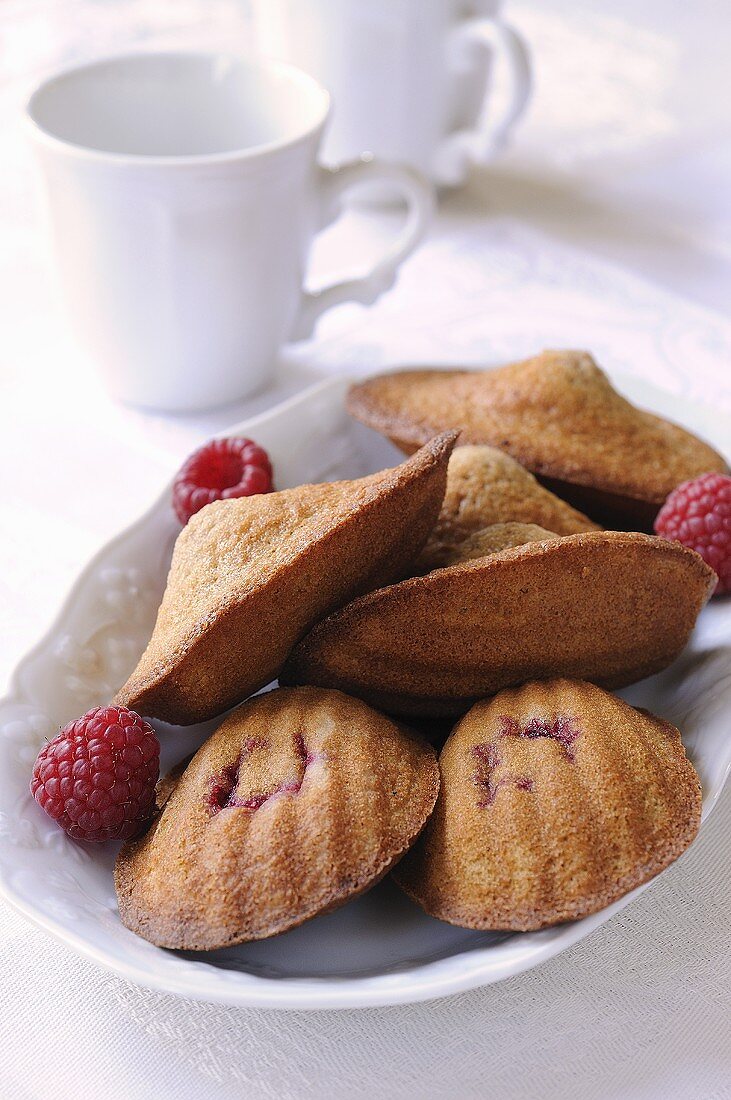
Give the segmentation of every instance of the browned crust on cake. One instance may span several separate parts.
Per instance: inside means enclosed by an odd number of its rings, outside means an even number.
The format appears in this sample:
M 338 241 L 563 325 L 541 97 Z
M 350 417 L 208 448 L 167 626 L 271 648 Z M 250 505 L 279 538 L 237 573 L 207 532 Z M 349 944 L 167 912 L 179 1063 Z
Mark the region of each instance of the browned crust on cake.
M 449 431 L 438 436 L 399 467 L 357 481 L 308 486 L 260 496 L 215 502 L 193 517 L 177 540 L 166 590 L 152 638 L 135 671 L 114 699 L 116 703 L 174 724 L 189 725 L 216 716 L 275 679 L 291 648 L 317 620 L 360 593 L 403 576 L 434 525 L 445 490 L 447 461 L 457 435 Z
M 618 394 L 587 352 L 546 351 L 536 357 L 491 371 L 412 370 L 376 376 L 352 387 L 346 403 L 351 414 L 387 437 L 408 453 L 437 431 L 450 427 L 460 431 L 460 444 L 488 444 L 505 451 L 550 486 L 580 486 L 600 494 L 596 502 L 615 518 L 622 515 L 647 525 L 673 488 L 683 481 L 709 471 L 728 472 L 724 457 L 691 433 L 666 420 L 639 409 Z M 584 496 L 578 506 L 590 510 L 591 496 Z
M 426 742 L 356 700 L 334 692 L 302 688 L 278 690 L 253 698 L 232 714 L 202 747 L 178 780 L 164 781 L 165 804 L 146 835 L 123 845 L 115 866 L 115 882 L 121 918 L 125 926 L 160 947 L 206 951 L 276 935 L 347 902 L 379 881 L 417 838 L 435 804 L 440 782 L 435 752 Z M 296 774 L 302 782 L 298 791 L 279 790 L 257 809 L 231 805 L 212 815 L 208 801 L 213 779 L 238 762 L 238 791 L 245 800 L 254 792 L 272 790 Z M 313 760 L 296 758 L 298 736 Z
M 464 713 L 478 699 L 527 680 L 566 676 L 590 680 L 610 688 L 623 686 L 657 672 L 672 662 L 685 646 L 698 615 L 713 590 L 716 576 L 697 554 L 677 544 L 639 533 L 591 532 L 525 544 L 488 557 L 432 571 L 363 596 L 317 625 L 292 653 L 281 675 L 282 683 L 312 683 L 342 689 L 394 714 L 433 716 Z
M 414 564 L 414 572 L 421 572 L 426 565 L 430 569 L 449 566 L 486 557 L 510 548 L 532 542 L 549 540 L 560 536 L 537 525 L 529 523 L 508 522 L 495 524 L 463 536 L 455 536 L 450 542 L 442 536 L 437 547 L 427 545 L 422 553 Z
M 196 753 L 191 753 L 176 764 L 170 771 L 160 778 L 156 786 L 156 801 L 155 811 L 158 815 L 164 808 L 169 799 L 176 789 L 185 771 Z
M 458 926 L 484 930 L 533 931 L 597 912 L 657 875 L 684 852 L 698 832 L 701 809 L 701 782 L 685 755 L 679 732 L 668 722 L 632 708 L 590 684 L 561 680 L 527 685 L 476 705 L 454 730 L 441 753 L 442 786 L 436 808 L 421 838 L 392 874 L 399 886 L 430 915 Z M 545 737 L 526 739 L 498 736 L 505 715 L 523 722 L 536 715 L 550 719 L 561 713 L 574 717 L 579 734 L 572 747 L 573 760 L 559 743 Z M 491 795 L 486 796 L 485 749 L 478 746 L 495 745 Z
M 512 524 L 535 525 L 550 533 L 564 535 L 599 529 L 596 524 L 541 485 L 532 474 L 504 452 L 494 447 L 475 445 L 457 447 L 449 459 L 446 491 L 438 520 L 414 566 L 413 572 L 423 572 L 464 559 L 467 554 L 466 539 L 477 545 L 481 540 L 476 534 L 489 528 L 495 535 L 498 525 Z M 503 546 L 485 550 L 490 552 Z M 471 551 L 469 556 L 479 556 Z

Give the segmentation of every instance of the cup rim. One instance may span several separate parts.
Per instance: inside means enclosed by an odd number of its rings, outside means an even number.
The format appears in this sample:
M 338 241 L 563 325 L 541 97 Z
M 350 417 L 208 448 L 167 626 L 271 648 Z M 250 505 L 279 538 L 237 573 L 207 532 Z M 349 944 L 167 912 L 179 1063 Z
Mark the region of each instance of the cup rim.
M 24 106 L 24 119 L 34 139 L 41 144 L 77 159 L 117 166 L 149 167 L 174 169 L 184 167 L 211 166 L 255 160 L 263 156 L 293 147 L 312 136 L 324 125 L 331 111 L 332 98 L 329 92 L 319 81 L 297 66 L 265 56 L 258 56 L 253 53 L 216 50 L 155 49 L 149 50 L 140 49 L 102 55 L 55 69 L 35 86 L 26 99 Z M 59 137 L 41 124 L 33 115 L 34 100 L 57 80 L 113 63 L 135 60 L 140 58 L 200 58 L 244 63 L 254 69 L 282 74 L 317 94 L 321 100 L 321 108 L 315 121 L 293 136 L 217 153 L 189 154 L 148 154 L 115 152 L 98 149 Z

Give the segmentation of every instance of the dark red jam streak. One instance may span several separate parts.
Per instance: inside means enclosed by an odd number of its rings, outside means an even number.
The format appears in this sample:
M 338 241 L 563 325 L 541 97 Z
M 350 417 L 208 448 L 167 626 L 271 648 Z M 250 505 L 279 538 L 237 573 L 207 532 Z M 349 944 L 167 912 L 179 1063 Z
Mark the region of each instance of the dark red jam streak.
M 566 759 L 573 764 L 575 757 L 575 744 L 581 732 L 573 717 L 560 715 L 550 721 L 536 716 L 523 725 L 510 716 L 504 715 L 499 718 L 500 727 L 493 741 L 475 745 L 472 750 L 472 755 L 477 762 L 478 768 L 472 775 L 472 780 L 481 792 L 482 797 L 478 803 L 479 808 L 486 808 L 494 803 L 500 789 L 509 786 L 528 792 L 533 791 L 533 781 L 529 776 L 509 774 L 498 779 L 493 773 L 502 763 L 499 747 L 501 741 L 509 737 L 523 738 L 531 740 L 542 738 L 554 739 L 562 748 Z
M 302 733 L 297 733 L 294 738 L 294 747 L 301 771 L 298 777 L 283 781 L 275 789 L 265 792 L 257 792 L 244 799 L 239 798 L 236 792 L 242 767 L 249 756 L 258 750 L 269 748 L 269 742 L 264 739 L 249 739 L 244 743 L 241 756 L 236 763 L 226 766 L 211 782 L 208 801 L 212 815 L 229 808 L 241 808 L 254 812 L 275 796 L 285 793 L 295 794 L 299 792 L 304 781 L 307 767 L 319 758 L 316 753 L 308 751 Z

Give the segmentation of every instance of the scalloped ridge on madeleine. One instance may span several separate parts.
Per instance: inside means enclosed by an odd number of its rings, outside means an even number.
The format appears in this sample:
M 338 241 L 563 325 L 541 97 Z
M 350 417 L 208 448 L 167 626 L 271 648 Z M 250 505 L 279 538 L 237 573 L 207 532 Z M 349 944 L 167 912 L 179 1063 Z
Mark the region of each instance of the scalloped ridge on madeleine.
M 454 729 L 440 754 L 441 789 L 435 810 L 418 842 L 392 875 L 402 889 L 431 915 L 462 927 L 497 930 L 535 930 L 595 913 L 661 872 L 689 846 L 700 827 L 701 783 L 685 754 L 678 730 L 665 721 L 638 710 L 591 684 L 567 680 L 530 683 L 477 704 Z
M 460 547 L 479 533 L 498 524 L 515 523 L 536 525 L 556 534 L 563 535 L 598 529 L 596 524 L 542 486 L 531 473 L 505 453 L 493 447 L 474 445 L 458 446 L 449 459 L 446 492 L 438 520 L 415 564 L 414 572 L 424 572 L 453 562 Z
M 345 903 L 380 880 L 417 837 L 433 808 L 439 788 L 439 769 L 432 747 L 359 701 L 332 691 L 302 688 L 277 690 L 253 698 L 229 716 L 181 773 L 162 780 L 160 800 L 164 804 L 146 835 L 123 845 L 116 863 L 115 880 L 121 919 L 128 928 L 161 947 L 193 950 L 208 950 L 275 935 Z
M 358 480 L 308 485 L 273 493 L 212 503 L 193 516 L 176 541 L 166 588 L 151 639 L 134 672 L 118 694 L 114 702 L 174 724 L 189 725 L 217 716 L 275 679 L 291 648 L 315 622 L 358 594 L 404 576 L 413 557 L 419 552 L 436 520 L 445 490 L 447 462 L 456 436 L 448 431 L 435 438 L 400 466 Z
M 460 444 L 488 444 L 507 452 L 562 497 L 591 516 L 607 520 L 607 525 L 651 526 L 655 515 L 671 490 L 684 481 L 710 471 L 727 472 L 726 462 L 718 453 L 691 433 L 657 416 L 638 409 L 616 391 L 588 353 L 577 351 L 546 351 L 532 358 L 489 371 L 414 370 L 378 375 L 350 388 L 347 409 L 358 419 L 383 434 L 408 453 L 438 431 L 448 428 L 460 430 Z
M 624 686 L 661 670 L 675 659 L 686 644 L 699 613 L 713 590 L 716 575 L 694 551 L 660 538 L 637 533 L 599 531 L 533 541 L 412 578 L 361 597 L 317 625 L 292 652 L 282 673 L 281 682 L 318 684 L 345 690 L 393 714 L 434 716 L 462 713 L 480 698 L 528 680 L 567 676 L 589 680 L 610 688 Z

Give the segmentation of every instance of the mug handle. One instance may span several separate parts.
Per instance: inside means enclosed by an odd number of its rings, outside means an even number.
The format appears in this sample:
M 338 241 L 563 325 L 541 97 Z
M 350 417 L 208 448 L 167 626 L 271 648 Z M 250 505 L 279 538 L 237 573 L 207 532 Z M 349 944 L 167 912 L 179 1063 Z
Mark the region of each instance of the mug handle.
M 490 117 L 490 87 L 486 89 L 481 107 L 479 120 L 474 128 L 458 130 L 448 136 L 438 147 L 433 165 L 433 175 L 441 186 L 456 186 L 464 180 L 470 165 L 487 163 L 504 144 L 510 130 L 524 112 L 530 99 L 532 87 L 532 77 L 529 51 L 522 37 L 509 25 L 499 18 L 479 17 L 465 19 L 453 31 L 448 48 L 454 65 L 464 65 L 476 45 L 485 47 L 485 67 L 491 52 L 505 63 L 510 82 L 507 101 L 501 114 L 495 118 Z
M 399 266 L 415 249 L 425 234 L 435 206 L 433 186 L 420 173 L 408 167 L 381 160 L 365 153 L 361 158 L 334 168 L 319 167 L 323 221 L 323 227 L 335 220 L 341 212 L 341 196 L 353 186 L 375 182 L 392 186 L 402 194 L 407 204 L 406 223 L 385 253 L 365 276 L 339 282 L 316 291 L 303 290 L 299 313 L 290 340 L 306 339 L 311 335 L 320 316 L 333 306 L 350 301 L 370 305 L 393 286 Z

